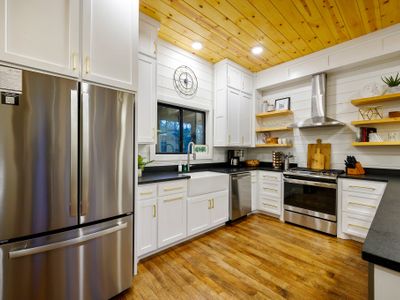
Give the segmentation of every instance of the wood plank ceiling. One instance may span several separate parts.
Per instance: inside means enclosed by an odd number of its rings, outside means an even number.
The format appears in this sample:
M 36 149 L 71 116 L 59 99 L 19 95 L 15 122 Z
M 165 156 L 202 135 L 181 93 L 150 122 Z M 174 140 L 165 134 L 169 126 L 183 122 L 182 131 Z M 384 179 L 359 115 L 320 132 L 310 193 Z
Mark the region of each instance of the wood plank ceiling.
M 228 58 L 254 72 L 291 60 L 389 26 L 400 23 L 400 0 L 140 0 L 140 10 L 145 14 L 161 22 L 159 38 L 167 41 L 191 52 L 213 63 Z M 265 50 L 259 57 L 251 54 L 250 49 L 260 44 Z M 190 46 L 195 40 L 203 43 L 203 49 L 196 51 Z

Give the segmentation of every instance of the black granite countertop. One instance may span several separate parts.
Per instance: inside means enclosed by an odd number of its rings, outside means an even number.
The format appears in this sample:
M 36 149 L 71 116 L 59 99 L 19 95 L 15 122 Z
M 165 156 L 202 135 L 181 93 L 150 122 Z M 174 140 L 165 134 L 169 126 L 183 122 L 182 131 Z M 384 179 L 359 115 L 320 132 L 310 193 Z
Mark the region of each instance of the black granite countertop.
M 387 182 L 387 186 L 370 228 L 362 249 L 362 258 L 367 261 L 400 272 L 400 171 L 391 170 L 367 169 L 367 175 L 342 175 L 339 177 L 352 179 L 369 180 Z
M 190 179 L 190 174 L 193 172 L 209 171 L 230 174 L 258 170 L 267 171 L 282 172 L 282 169 L 277 169 L 273 168 L 271 163 L 262 162 L 259 167 L 247 167 L 243 166 L 237 167 L 233 167 L 229 166 L 224 163 L 204 164 L 199 164 L 191 166 L 191 173 L 180 173 L 176 172 L 177 166 L 150 167 L 146 168 L 142 176 L 138 180 L 138 185 L 144 184 L 161 182 L 166 181 L 178 180 L 185 179 Z

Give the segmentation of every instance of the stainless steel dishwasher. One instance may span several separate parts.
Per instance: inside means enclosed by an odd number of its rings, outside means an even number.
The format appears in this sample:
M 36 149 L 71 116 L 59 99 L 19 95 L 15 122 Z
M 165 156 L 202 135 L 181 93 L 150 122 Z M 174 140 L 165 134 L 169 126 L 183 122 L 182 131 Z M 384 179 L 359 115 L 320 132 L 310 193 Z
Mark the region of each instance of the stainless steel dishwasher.
M 230 174 L 230 222 L 244 216 L 251 212 L 251 172 L 243 172 L 241 173 Z

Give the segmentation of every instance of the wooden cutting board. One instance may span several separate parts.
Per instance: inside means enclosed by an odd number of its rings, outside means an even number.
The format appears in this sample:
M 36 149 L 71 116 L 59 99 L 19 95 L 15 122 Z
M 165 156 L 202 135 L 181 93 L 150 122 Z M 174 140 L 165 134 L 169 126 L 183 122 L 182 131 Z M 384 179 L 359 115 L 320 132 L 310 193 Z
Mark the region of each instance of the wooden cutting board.
M 317 139 L 317 140 L 316 144 L 309 144 L 308 146 L 307 167 L 310 168 L 319 170 L 326 169 L 330 169 L 331 153 L 331 144 L 322 144 L 321 139 Z

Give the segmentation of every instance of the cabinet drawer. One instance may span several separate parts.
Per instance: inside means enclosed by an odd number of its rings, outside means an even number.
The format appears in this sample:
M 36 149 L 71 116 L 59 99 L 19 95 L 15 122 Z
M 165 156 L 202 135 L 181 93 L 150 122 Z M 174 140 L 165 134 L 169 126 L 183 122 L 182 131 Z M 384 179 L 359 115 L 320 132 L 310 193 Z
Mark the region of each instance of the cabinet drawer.
M 359 180 L 351 180 L 345 179 L 344 181 L 343 179 L 342 189 L 346 191 L 354 192 L 358 192 L 372 194 L 383 195 L 384 191 L 386 187 L 386 183 L 384 182 L 369 181 Z
M 355 213 L 365 215 L 373 218 L 375 214 L 380 201 L 382 197 L 381 195 L 368 194 L 344 191 L 342 193 L 342 201 L 343 205 L 342 210 L 349 213 Z
M 262 181 L 259 185 L 259 191 L 260 195 L 267 195 L 275 197 L 280 198 L 282 193 L 281 182 L 269 181 Z
M 138 188 L 138 200 L 144 200 L 154 198 L 158 197 L 157 196 L 157 185 L 155 184 L 148 184 L 144 185 L 139 185 Z
M 260 196 L 259 201 L 259 209 L 264 211 L 280 215 L 281 211 L 281 202 L 277 199 L 276 199 L 269 197 L 264 196 Z
M 158 184 L 158 196 L 165 196 L 178 193 L 186 193 L 187 189 L 187 180 L 180 180 L 176 181 L 171 181 L 163 183 Z
M 268 172 L 263 171 L 259 172 L 259 177 L 260 181 L 270 181 L 281 182 L 282 180 L 282 174 L 279 172 Z
M 342 229 L 344 233 L 365 239 L 366 237 L 372 222 L 372 218 L 363 216 L 356 215 L 345 213 L 343 213 L 342 225 Z

